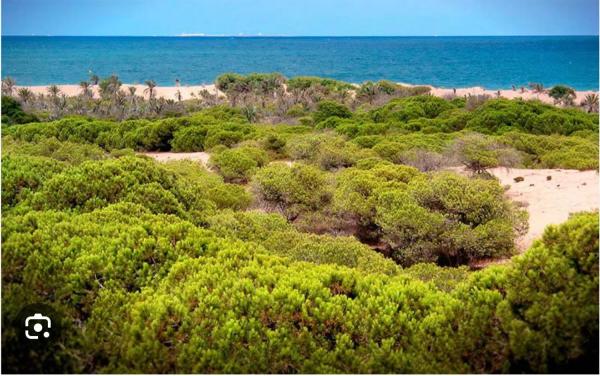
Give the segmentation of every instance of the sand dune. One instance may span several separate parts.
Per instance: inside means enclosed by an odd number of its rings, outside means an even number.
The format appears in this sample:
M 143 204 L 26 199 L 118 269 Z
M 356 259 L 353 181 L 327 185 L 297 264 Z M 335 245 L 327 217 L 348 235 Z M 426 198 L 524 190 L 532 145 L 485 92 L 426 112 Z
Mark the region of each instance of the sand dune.
M 554 99 L 549 97 L 547 93 L 536 93 L 526 88 L 522 93 L 520 88 L 504 90 L 493 90 L 480 87 L 460 88 L 456 88 L 456 94 L 452 88 L 437 88 L 430 85 L 431 90 L 431 94 L 440 97 L 478 95 L 488 95 L 493 98 L 498 96 L 498 91 L 501 97 L 509 99 L 521 98 L 525 100 L 530 100 L 534 99 L 539 100 L 545 103 L 554 104 Z M 184 86 L 160 86 L 155 88 L 157 97 L 162 97 L 166 99 L 177 99 L 177 92 L 179 91 L 183 100 L 185 100 L 193 98 L 192 94 L 197 95 L 201 90 L 205 89 L 213 94 L 217 93 L 225 95 L 217 89 L 214 84 L 208 84 L 206 85 Z M 57 85 L 64 94 L 68 96 L 75 96 L 81 94 L 81 88 L 77 85 Z M 131 86 L 136 87 L 136 94 L 147 97 L 146 86 L 141 84 L 122 84 L 124 89 Z M 47 94 L 47 90 L 48 86 L 17 86 L 17 88 L 26 87 L 37 94 Z M 578 105 L 588 94 L 595 93 L 594 91 L 576 91 L 576 99 L 575 101 Z M 98 98 L 98 86 L 93 87 L 94 96 Z M 403 85 L 412 86 L 412 85 L 403 83 Z
M 522 202 L 529 213 L 529 232 L 519 240 L 518 245 L 521 250 L 527 249 L 535 239 L 539 239 L 548 225 L 561 223 L 566 221 L 571 213 L 595 210 L 599 209 L 599 175 L 597 171 L 585 171 L 553 169 L 516 169 L 496 168 L 489 171 L 500 180 L 502 184 L 511 186 L 506 193 L 508 197 L 515 201 Z M 525 180 L 519 182 L 515 182 L 515 177 L 521 177 Z

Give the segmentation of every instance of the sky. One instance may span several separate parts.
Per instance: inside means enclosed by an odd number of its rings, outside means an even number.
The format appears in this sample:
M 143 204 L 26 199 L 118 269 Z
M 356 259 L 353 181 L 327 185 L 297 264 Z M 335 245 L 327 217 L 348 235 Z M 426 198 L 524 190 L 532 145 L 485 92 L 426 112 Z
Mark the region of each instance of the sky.
M 478 35 L 598 35 L 598 0 L 301 0 L 72 0 L 2 0 L 2 35 L 90 35 L 173 36 L 185 34 L 228 35 L 344 36 L 415 36 Z

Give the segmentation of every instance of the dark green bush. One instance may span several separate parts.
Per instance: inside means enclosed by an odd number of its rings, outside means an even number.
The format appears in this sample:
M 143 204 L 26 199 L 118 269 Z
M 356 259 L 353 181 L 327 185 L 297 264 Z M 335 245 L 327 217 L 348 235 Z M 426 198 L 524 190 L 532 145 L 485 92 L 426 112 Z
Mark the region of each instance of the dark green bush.
M 2 104 L 1 105 L 2 124 L 5 125 L 21 124 L 30 123 L 38 121 L 37 117 L 31 114 L 29 114 L 23 111 L 20 104 L 17 100 L 12 97 L 3 95 L 1 99 Z
M 173 137 L 171 144 L 173 151 L 178 152 L 197 152 L 204 151 L 205 138 L 208 132 L 208 128 L 199 126 L 201 127 L 190 127 L 182 128 L 175 132 L 174 131 Z
M 352 116 L 352 112 L 345 106 L 336 102 L 332 101 L 322 101 L 318 104 L 317 109 L 313 114 L 313 120 L 315 124 L 319 124 L 319 123 L 332 117 L 343 118 L 349 118 Z
M 483 133 L 501 133 L 516 130 L 536 134 L 557 134 L 568 135 L 579 130 L 590 130 L 598 132 L 598 117 L 578 110 L 571 110 L 559 109 L 550 105 L 546 105 L 539 102 L 499 99 L 494 99 L 487 102 L 475 110 L 472 117 L 467 123 L 467 128 Z
M 424 118 L 432 119 L 438 116 L 443 112 L 455 108 L 451 103 L 443 99 L 433 96 L 426 95 L 422 96 L 416 96 L 392 100 L 387 104 L 378 109 L 371 111 L 370 116 L 374 122 L 379 122 L 398 121 L 405 122 L 413 119 Z
M 563 85 L 557 85 L 548 90 L 548 95 L 556 101 L 560 103 L 567 104 L 572 104 L 576 96 L 575 90 L 573 88 Z

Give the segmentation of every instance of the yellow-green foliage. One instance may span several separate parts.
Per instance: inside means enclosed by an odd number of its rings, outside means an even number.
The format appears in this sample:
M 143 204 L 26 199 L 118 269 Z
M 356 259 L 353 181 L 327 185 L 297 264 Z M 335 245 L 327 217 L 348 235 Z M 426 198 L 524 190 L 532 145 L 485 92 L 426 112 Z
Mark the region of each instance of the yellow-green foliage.
M 335 210 L 353 219 L 358 227 L 356 232 L 359 237 L 367 241 L 378 240 L 383 241 L 393 259 L 405 266 L 419 262 L 435 262 L 446 265 L 463 264 L 475 259 L 506 256 L 512 254 L 514 238 L 526 227 L 525 214 L 504 198 L 502 187 L 494 180 L 472 179 L 448 172 L 425 175 L 410 167 L 385 164 L 377 164 L 368 169 L 350 168 L 338 174 L 334 200 Z
M 326 174 L 309 165 L 297 164 L 290 166 L 280 163 L 274 163 L 258 171 L 253 178 L 252 187 L 258 199 L 269 208 L 279 211 L 290 219 L 296 217 L 303 211 L 315 211 L 328 204 L 331 198 L 331 188 L 327 181 Z
M 268 161 L 268 156 L 264 150 L 252 147 L 240 147 L 242 148 L 228 149 L 224 150 L 215 154 L 211 158 L 210 163 L 227 182 L 245 182 L 256 172 L 257 168 L 264 166 Z
M 60 300 L 49 301 L 68 321 L 76 320 L 81 324 L 68 327 L 60 353 L 38 350 L 39 362 L 17 363 L 28 357 L 10 345 L 17 334 L 10 328 L 2 332 L 6 350 L 11 356 L 6 369 L 112 372 L 344 372 L 348 373 L 397 372 L 554 372 L 567 369 L 591 372 L 597 367 L 598 301 L 598 214 L 579 215 L 561 227 L 549 229 L 541 242 L 511 264 L 463 276 L 452 277 L 454 281 L 437 288 L 438 283 L 421 282 L 429 272 L 413 269 L 399 275 L 369 274 L 344 267 L 303 262 L 273 256 L 259 244 L 223 239 L 172 216 L 152 215 L 138 205 L 120 204 L 86 214 L 41 212 L 8 218 L 4 226 L 3 273 L 3 312 L 10 317 L 21 304 L 49 296 L 61 296 Z M 43 244 L 48 251 L 40 253 L 36 245 Z
M 2 184 L 2 321 L 3 371 L 11 373 L 457 373 L 598 372 L 598 213 L 579 213 L 561 226 L 552 226 L 527 252 L 501 265 L 478 271 L 434 265 L 463 265 L 471 261 L 512 255 L 515 237 L 525 229 L 525 214 L 508 201 L 498 181 L 436 171 L 442 161 L 460 155 L 487 160 L 484 167 L 508 163 L 497 154 L 498 146 L 519 152 L 523 166 L 597 168 L 597 120 L 581 112 L 519 101 L 447 100 L 425 96 L 396 99 L 383 107 L 359 109 L 350 116 L 336 104 L 320 110 L 343 113 L 327 117 L 322 124 L 335 130 L 322 131 L 302 126 L 248 124 L 238 110 L 217 105 L 187 117 L 116 122 L 70 117 L 51 122 L 3 127 Z M 61 314 L 62 336 L 55 347 L 23 350 L 12 322 L 24 304 L 47 303 Z M 242 91 L 275 97 L 285 79 L 277 75 L 223 76 L 221 84 L 233 96 Z M 298 77 L 287 81 L 288 90 L 304 96 L 327 93 L 341 101 L 353 87 L 331 80 Z M 193 161 L 156 162 L 133 151 L 211 151 L 214 172 Z M 384 96 L 402 96 L 402 89 L 386 82 L 364 86 L 363 94 L 373 107 Z M 469 153 L 455 145 L 476 136 Z M 369 90 L 376 88 L 382 95 L 371 98 Z

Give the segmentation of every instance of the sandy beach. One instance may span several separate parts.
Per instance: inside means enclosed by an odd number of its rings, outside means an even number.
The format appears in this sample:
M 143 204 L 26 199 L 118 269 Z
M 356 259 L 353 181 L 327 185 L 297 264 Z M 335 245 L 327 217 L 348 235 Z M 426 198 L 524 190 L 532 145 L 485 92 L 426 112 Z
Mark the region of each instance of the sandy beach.
M 538 93 L 526 88 L 521 92 L 521 88 L 496 90 L 481 87 L 457 88 L 455 93 L 453 88 L 440 88 L 429 86 L 431 89 L 431 94 L 440 97 L 450 97 L 454 95 L 459 96 L 487 95 L 493 98 L 499 96 L 503 98 L 512 99 L 520 98 L 524 100 L 539 100 L 545 103 L 554 104 L 554 99 L 550 97 L 547 93 Z M 202 90 L 207 90 L 212 94 L 218 94 L 224 96 L 224 94 L 217 89 L 214 84 L 188 86 L 184 85 L 178 86 L 156 86 L 155 91 L 157 97 L 162 97 L 166 99 L 177 99 L 177 92 L 180 92 L 182 100 L 192 99 Z M 76 96 L 81 93 L 81 89 L 79 85 L 74 84 L 72 85 L 57 85 L 62 93 L 68 96 Z M 146 86 L 142 84 L 123 84 L 121 88 L 125 89 L 132 86 L 136 88 L 136 94 L 147 97 Z M 36 94 L 47 94 L 48 86 L 16 86 L 17 90 L 22 87 L 26 87 Z M 589 90 L 587 91 L 576 91 L 576 96 L 575 103 L 578 104 L 589 94 L 597 92 Z M 98 86 L 94 85 L 92 88 L 95 98 L 99 96 L 98 91 Z M 406 86 L 415 86 L 410 84 L 400 83 Z
M 177 99 L 177 92 L 179 91 L 183 100 L 191 99 L 193 98 L 192 93 L 196 95 L 202 90 L 208 90 L 211 94 L 220 93 L 221 95 L 225 95 L 217 90 L 215 84 L 206 84 L 208 85 L 184 86 L 172 86 L 154 87 L 156 97 L 162 97 L 166 99 Z M 67 85 L 57 85 L 61 92 L 67 96 L 76 96 L 81 94 L 82 90 L 80 86 L 76 84 L 69 84 Z M 147 86 L 142 84 L 124 84 L 120 87 L 124 90 L 128 90 L 128 87 L 136 87 L 136 95 L 144 96 L 145 98 L 149 97 L 146 91 Z M 29 89 L 35 94 L 48 94 L 48 86 L 16 86 L 16 90 L 25 87 Z M 99 97 L 98 85 L 94 85 L 91 89 L 95 98 Z

